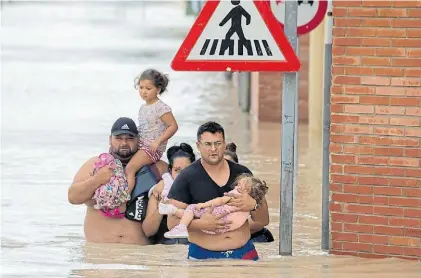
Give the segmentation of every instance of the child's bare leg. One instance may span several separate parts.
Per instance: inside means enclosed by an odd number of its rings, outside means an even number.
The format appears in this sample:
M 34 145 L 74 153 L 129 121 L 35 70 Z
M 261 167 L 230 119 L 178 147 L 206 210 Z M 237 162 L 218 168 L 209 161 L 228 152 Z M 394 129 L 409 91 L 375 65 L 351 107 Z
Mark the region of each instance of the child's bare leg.
M 146 152 L 142 150 L 138 150 L 136 154 L 131 158 L 128 164 L 125 169 L 126 176 L 128 184 L 129 190 L 131 193 L 135 185 L 135 177 L 137 172 L 144 166 L 152 164 L 153 162 Z
M 176 217 L 181 219 L 183 216 L 185 210 L 183 209 L 179 209 L 177 208 L 176 212 L 174 214 Z
M 176 217 L 181 219 L 183 216 L 185 210 L 184 209 L 180 209 L 171 204 L 160 203 L 159 206 L 159 213 L 162 215 L 175 215 Z
M 193 211 L 189 210 L 184 210 L 184 214 L 182 214 L 183 212 L 182 210 L 178 209 L 177 212 L 180 211 L 182 215 L 180 222 L 180 225 L 183 225 L 188 226 L 194 218 L 194 214 Z

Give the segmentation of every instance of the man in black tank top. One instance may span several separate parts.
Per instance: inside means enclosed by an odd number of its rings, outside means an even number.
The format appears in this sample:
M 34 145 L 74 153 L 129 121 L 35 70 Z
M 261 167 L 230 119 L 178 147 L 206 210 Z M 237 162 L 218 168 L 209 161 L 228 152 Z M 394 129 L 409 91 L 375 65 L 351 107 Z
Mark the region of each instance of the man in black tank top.
M 244 173 L 252 174 L 248 168 L 224 159 L 225 143 L 224 128 L 215 122 L 208 122 L 199 127 L 197 135 L 197 146 L 201 154 L 201 158 L 183 170 L 174 181 L 168 196 L 174 205 L 180 208 L 185 208 L 190 204 L 203 203 L 221 196 L 230 191 L 235 178 Z M 250 227 L 247 221 L 239 229 L 221 234 L 213 234 L 205 233 L 201 230 L 215 231 L 221 228 L 226 227 L 231 223 L 224 223 L 222 219 L 223 215 L 213 216 L 210 211 L 200 218 L 192 221 L 188 228 L 190 241 L 188 259 L 208 259 L 225 258 L 257 260 L 258 255 L 250 238 Z M 249 211 L 253 221 L 258 222 L 265 226 L 269 224 L 269 217 L 267 203 L 265 199 L 259 204 L 247 194 L 234 196 L 233 203 L 243 211 Z M 175 216 L 168 216 L 168 225 L 170 229 L 180 222 Z

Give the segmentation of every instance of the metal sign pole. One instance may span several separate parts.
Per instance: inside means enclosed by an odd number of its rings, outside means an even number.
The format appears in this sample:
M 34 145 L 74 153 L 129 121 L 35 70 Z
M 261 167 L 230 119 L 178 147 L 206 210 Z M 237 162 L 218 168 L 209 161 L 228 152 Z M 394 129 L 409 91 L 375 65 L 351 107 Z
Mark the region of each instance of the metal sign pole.
M 296 101 L 298 101 L 298 72 L 284 74 L 282 98 L 282 154 L 281 177 L 280 207 L 279 244 L 279 255 L 292 256 L 292 236 L 293 214 L 293 185 L 295 173 L 295 156 L 294 151 L 296 127 L 295 120 L 296 122 Z M 284 32 L 292 48 L 298 53 L 297 22 L 297 1 L 286 1 L 285 6 L 285 19 Z
M 298 185 L 298 171 L 299 167 L 298 160 L 298 147 L 299 125 L 299 117 L 298 119 L 299 113 L 298 114 L 299 104 L 299 84 L 297 87 L 297 93 L 295 96 L 295 123 L 294 144 L 294 167 L 293 188 L 293 211 L 295 211 L 296 204 L 295 200 L 296 200 L 297 189 Z M 298 36 L 297 41 L 296 54 L 299 59 L 299 57 L 300 41 Z M 297 72 L 297 83 L 299 79 L 299 72 Z
M 329 251 L 329 169 L 330 163 L 329 159 L 330 153 L 329 149 L 330 139 L 330 99 L 331 77 L 332 53 L 332 28 L 333 24 L 332 11 L 332 1 L 328 1 L 328 9 L 326 25 L 325 44 L 324 81 L 324 95 L 323 118 L 323 137 L 322 141 L 323 147 L 322 180 L 322 250 Z

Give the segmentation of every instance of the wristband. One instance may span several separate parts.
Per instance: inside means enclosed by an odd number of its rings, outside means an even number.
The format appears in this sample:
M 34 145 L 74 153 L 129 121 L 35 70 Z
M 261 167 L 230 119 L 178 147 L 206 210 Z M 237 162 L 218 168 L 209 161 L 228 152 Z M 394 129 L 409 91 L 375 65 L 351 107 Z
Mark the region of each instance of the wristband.
M 252 211 L 257 211 L 255 210 L 259 209 L 260 205 L 259 207 L 259 204 L 256 203 L 256 204 Z

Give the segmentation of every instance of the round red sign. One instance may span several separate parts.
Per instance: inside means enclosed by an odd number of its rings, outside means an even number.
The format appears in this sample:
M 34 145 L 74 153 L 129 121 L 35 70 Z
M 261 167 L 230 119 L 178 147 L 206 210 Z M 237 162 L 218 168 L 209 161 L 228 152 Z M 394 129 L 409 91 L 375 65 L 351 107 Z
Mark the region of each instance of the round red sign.
M 328 1 L 326 0 L 315 1 L 309 0 L 298 0 L 298 9 L 297 30 L 297 34 L 300 35 L 306 34 L 310 32 L 316 28 L 323 20 L 327 11 L 328 5 Z M 290 0 L 270 0 L 270 4 L 272 12 L 283 27 L 285 20 L 285 2 Z

